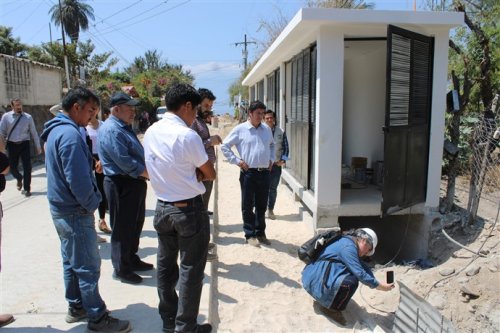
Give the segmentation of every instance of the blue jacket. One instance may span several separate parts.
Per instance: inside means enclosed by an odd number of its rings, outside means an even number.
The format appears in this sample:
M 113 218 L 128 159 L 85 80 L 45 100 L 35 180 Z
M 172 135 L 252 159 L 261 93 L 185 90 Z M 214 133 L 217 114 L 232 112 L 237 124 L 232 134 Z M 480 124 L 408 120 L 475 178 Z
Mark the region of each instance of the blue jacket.
M 92 156 L 87 145 L 80 134 L 78 125 L 73 120 L 61 112 L 58 116 L 45 123 L 41 137 L 46 143 L 45 161 L 47 173 L 47 196 L 52 214 L 62 215 L 78 213 L 93 213 L 97 208 L 101 200 L 101 195 L 97 187 L 95 177 L 92 171 Z
M 359 259 L 357 246 L 352 238 L 348 236 L 344 236 L 326 247 L 315 262 L 310 264 L 305 267 L 302 273 L 302 282 L 303 286 L 308 293 L 324 307 L 329 309 L 345 277 L 351 274 L 364 284 L 372 288 L 376 288 L 379 284 L 368 267 Z M 331 267 L 328 276 L 326 276 L 329 264 Z M 334 259 L 334 262 L 327 261 L 322 259 Z

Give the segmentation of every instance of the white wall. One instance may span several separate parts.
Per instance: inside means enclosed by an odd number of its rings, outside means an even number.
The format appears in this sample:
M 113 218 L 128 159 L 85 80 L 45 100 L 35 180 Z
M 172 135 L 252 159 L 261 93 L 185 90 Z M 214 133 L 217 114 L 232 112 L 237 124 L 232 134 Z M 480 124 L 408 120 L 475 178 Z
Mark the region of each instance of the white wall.
M 373 161 L 383 160 L 384 136 L 382 129 L 384 125 L 385 109 L 386 75 L 386 41 L 346 41 L 346 53 L 344 61 L 344 96 L 342 150 L 342 163 L 350 166 L 352 157 L 368 157 L 367 167 L 371 167 Z
M 344 60 L 344 36 L 342 32 L 332 27 L 320 27 L 317 40 L 317 80 L 316 84 L 317 90 L 316 102 L 317 114 L 315 140 L 316 144 L 315 157 L 315 196 L 317 204 L 314 219 L 318 227 L 337 224 L 338 209 L 340 204 L 341 165 L 342 141 L 343 94 Z
M 2 73 L 0 81 L 0 104 L 10 104 L 11 98 L 21 98 L 23 105 L 53 105 L 60 102 L 62 91 L 63 70 L 60 68 L 33 62 L 23 59 L 2 55 L 0 58 L 0 73 Z

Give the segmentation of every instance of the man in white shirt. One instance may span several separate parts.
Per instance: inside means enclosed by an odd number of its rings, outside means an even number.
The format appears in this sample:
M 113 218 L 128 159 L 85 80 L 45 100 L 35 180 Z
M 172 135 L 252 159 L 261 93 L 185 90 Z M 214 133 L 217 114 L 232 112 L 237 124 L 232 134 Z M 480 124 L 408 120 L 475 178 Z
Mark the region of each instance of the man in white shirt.
M 266 227 L 265 218 L 265 214 L 267 206 L 270 182 L 270 173 L 275 157 L 275 152 L 273 135 L 271 129 L 267 125 L 262 122 L 266 107 L 261 101 L 255 101 L 250 104 L 248 121 L 237 126 L 228 134 L 221 146 L 221 150 L 230 163 L 240 166 L 240 176 L 239 180 L 242 194 L 242 209 L 243 225 L 246 241 L 249 245 L 259 247 L 260 244 L 271 245 L 270 241 L 267 239 L 265 231 Z M 239 156 L 236 156 L 231 149 L 232 145 L 236 146 Z
M 163 119 L 152 125 L 146 132 L 144 138 L 145 159 L 152 186 L 158 199 L 153 223 L 158 235 L 158 271 L 157 284 L 160 301 L 159 312 L 163 322 L 163 332 L 193 332 L 206 333 L 211 332 L 212 327 L 209 323 L 198 325 L 197 321 L 210 235 L 209 217 L 202 198 L 205 188 L 202 181 L 214 180 L 216 175 L 213 163 L 209 160 L 200 136 L 190 128 L 196 116 L 197 108 L 202 98 L 192 86 L 185 84 L 176 84 L 169 89 L 166 96 L 166 103 L 168 111 Z M 179 296 L 175 290 L 179 278 Z M 177 260 L 180 253 L 180 270 Z
M 11 100 L 11 104 L 12 110 L 4 114 L 0 122 L 0 151 L 8 150 L 10 169 L 13 176 L 17 181 L 17 189 L 27 197 L 31 196 L 31 175 L 32 171 L 30 141 L 30 136 L 33 140 L 36 147 L 36 154 L 38 155 L 42 153 L 39 137 L 32 116 L 23 111 L 22 103 L 20 99 L 16 98 Z M 23 175 L 18 171 L 19 158 L 22 160 L 23 168 Z

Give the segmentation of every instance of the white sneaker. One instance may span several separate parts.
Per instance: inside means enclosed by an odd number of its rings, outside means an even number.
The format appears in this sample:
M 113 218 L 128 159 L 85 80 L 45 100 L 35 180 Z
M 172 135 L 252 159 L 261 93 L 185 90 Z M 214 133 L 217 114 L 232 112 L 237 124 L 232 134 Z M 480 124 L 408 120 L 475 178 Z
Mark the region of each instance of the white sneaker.
M 257 238 L 255 237 L 249 237 L 251 238 L 246 239 L 246 243 L 252 246 L 256 247 L 260 247 L 260 244 Z
M 267 217 L 270 219 L 275 220 L 276 218 L 275 214 L 274 214 L 273 210 L 269 209 L 268 208 Z

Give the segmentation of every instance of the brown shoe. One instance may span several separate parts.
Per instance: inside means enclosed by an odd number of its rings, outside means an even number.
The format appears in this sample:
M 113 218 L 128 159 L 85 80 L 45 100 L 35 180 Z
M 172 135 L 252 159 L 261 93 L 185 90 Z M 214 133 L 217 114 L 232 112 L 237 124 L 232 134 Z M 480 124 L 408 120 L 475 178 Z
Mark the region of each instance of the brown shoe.
M 3 327 L 13 322 L 15 319 L 12 314 L 0 314 L 0 327 Z
M 17 180 L 17 190 L 20 191 L 21 191 L 22 187 L 23 187 L 23 183 L 22 180 Z
M 342 311 L 326 308 L 319 304 L 318 302 L 314 301 L 313 307 L 316 313 L 320 313 L 331 319 L 341 326 L 345 326 L 347 325 L 347 321 L 343 315 Z
M 105 233 L 106 234 L 111 234 L 112 232 L 113 231 L 109 228 L 104 220 L 100 220 L 99 225 L 99 230 Z

